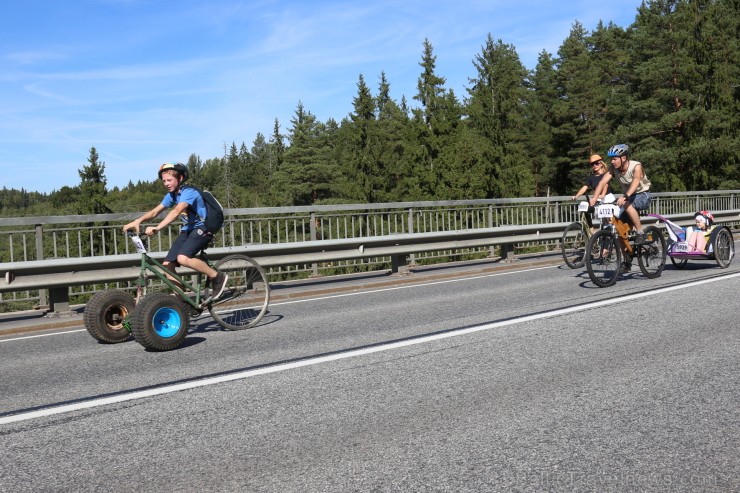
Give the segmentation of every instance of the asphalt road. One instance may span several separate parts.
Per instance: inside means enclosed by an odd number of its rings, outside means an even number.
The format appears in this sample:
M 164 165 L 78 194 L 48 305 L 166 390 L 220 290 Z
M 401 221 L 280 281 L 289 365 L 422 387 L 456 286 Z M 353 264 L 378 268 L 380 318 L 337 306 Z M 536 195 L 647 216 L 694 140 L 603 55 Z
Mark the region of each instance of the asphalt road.
M 250 492 L 447 491 L 740 491 L 740 332 L 737 327 L 740 273 L 736 263 L 725 271 L 710 262 L 697 262 L 680 271 L 668 267 L 661 278 L 650 280 L 635 271 L 610 288 L 594 288 L 586 273 L 554 265 L 476 275 L 274 302 L 262 325 L 245 332 L 221 332 L 207 317 L 199 320 L 183 348 L 165 353 L 148 352 L 134 342 L 100 345 L 82 330 L 72 328 L 35 338 L 17 334 L 0 337 L 0 491 L 246 491 Z

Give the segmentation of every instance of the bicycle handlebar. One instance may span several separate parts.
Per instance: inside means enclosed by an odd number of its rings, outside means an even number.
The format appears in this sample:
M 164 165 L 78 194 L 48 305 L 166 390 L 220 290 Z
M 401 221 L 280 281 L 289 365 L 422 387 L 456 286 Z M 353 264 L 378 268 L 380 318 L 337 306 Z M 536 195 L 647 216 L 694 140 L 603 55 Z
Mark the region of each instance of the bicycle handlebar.
M 148 235 L 144 232 L 139 232 L 138 235 L 134 229 L 125 230 L 128 237 L 131 237 L 138 236 L 143 239 L 148 237 Z

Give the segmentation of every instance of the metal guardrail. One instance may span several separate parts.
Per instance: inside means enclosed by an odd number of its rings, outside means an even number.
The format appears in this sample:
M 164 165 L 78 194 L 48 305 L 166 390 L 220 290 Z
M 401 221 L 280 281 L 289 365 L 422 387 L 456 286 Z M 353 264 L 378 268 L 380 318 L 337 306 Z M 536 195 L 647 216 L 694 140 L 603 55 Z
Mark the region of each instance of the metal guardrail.
M 577 220 L 577 204 L 568 197 L 553 197 L 451 201 L 405 202 L 380 204 L 351 204 L 226 210 L 226 226 L 217 236 L 215 246 L 222 247 L 261 243 L 268 244 L 401 234 L 568 222 Z M 121 226 L 142 213 L 118 214 L 0 218 L 0 262 L 40 260 L 46 258 L 92 257 L 133 253 L 130 244 L 121 231 Z M 655 193 L 649 212 L 665 215 L 688 213 L 703 209 L 718 211 L 740 208 L 740 190 L 667 193 Z M 178 225 L 173 225 L 158 235 L 151 247 L 155 251 L 167 251 L 178 232 Z
M 407 267 L 407 256 L 413 253 L 501 245 L 505 256 L 512 251 L 511 244 L 521 242 L 559 239 L 567 223 L 555 223 L 546 225 L 472 229 L 421 234 L 416 233 L 358 238 L 273 244 L 261 244 L 232 247 L 208 248 L 209 259 L 217 260 L 233 253 L 241 253 L 249 255 L 265 268 L 355 259 L 367 259 L 390 256 L 393 272 L 403 272 Z M 69 286 L 133 280 L 138 277 L 140 269 L 140 254 L 125 254 L 100 257 L 91 262 L 89 258 L 53 259 L 0 264 L 0 292 L 45 289 L 50 291 L 49 302 L 52 311 L 69 311 Z M 166 255 L 163 251 L 149 255 L 160 260 Z
M 216 247 L 208 250 L 209 258 L 216 260 L 233 253 L 243 253 L 249 255 L 266 268 L 300 264 L 383 257 L 390 257 L 393 272 L 402 272 L 407 269 L 407 259 L 409 255 L 422 252 L 462 249 L 500 245 L 503 260 L 512 260 L 513 245 L 520 243 L 560 240 L 567 223 L 546 224 L 448 231 L 423 234 L 415 233 L 357 238 L 272 244 L 260 244 L 235 247 Z M 60 312 L 69 310 L 69 286 L 118 281 L 129 281 L 138 278 L 140 266 L 140 254 L 125 254 L 99 257 L 92 263 L 88 258 L 54 259 L 0 264 L 0 292 L 40 289 L 48 289 L 50 293 L 50 310 Z M 715 212 L 717 222 L 739 222 L 740 210 Z M 680 224 L 690 224 L 694 214 L 670 215 L 671 220 Z M 644 217 L 643 222 L 647 224 L 658 222 L 654 217 Z M 161 260 L 165 252 L 149 254 Z
M 403 269 L 407 259 L 430 252 L 452 252 L 474 248 L 500 246 L 501 258 L 509 258 L 515 245 L 530 242 L 556 242 L 566 224 L 577 219 L 577 204 L 568 197 L 334 205 L 287 208 L 231 209 L 227 211 L 227 223 L 208 255 L 214 258 L 234 252 L 246 253 L 279 274 L 282 268 L 305 269 L 317 274 L 317 265 L 326 262 L 387 263 L 389 256 L 394 270 Z M 0 279 L 0 294 L 42 289 L 38 297 L 40 306 L 47 304 L 45 289 L 52 290 L 48 305 L 58 310 L 68 299 L 68 286 L 102 283 L 106 280 L 124 281 L 138 276 L 138 257 L 120 228 L 140 213 L 126 213 L 89 216 L 64 216 L 0 218 L 0 276 L 9 271 L 17 277 L 12 284 Z M 740 191 L 725 191 L 655 194 L 650 211 L 681 221 L 681 213 L 689 220 L 695 210 L 733 211 L 740 202 Z M 162 258 L 178 231 L 174 227 L 150 241 L 151 256 Z

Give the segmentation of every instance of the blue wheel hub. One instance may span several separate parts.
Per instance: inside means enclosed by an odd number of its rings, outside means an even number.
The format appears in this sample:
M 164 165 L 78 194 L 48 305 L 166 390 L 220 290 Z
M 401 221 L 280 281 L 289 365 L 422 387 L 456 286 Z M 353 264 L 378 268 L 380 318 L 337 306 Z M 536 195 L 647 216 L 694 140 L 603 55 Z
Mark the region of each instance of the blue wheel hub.
M 152 319 L 152 326 L 157 335 L 163 338 L 168 338 L 172 337 L 178 333 L 182 325 L 181 317 L 177 310 L 169 307 L 163 307 L 156 311 Z

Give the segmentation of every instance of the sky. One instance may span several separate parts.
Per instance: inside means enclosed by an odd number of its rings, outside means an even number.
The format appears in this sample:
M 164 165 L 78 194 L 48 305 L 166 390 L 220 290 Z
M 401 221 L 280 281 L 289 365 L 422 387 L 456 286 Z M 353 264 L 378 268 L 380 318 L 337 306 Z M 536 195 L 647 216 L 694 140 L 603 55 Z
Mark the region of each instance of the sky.
M 538 0 L 383 0 L 360 2 L 333 0 L 176 0 L 5 0 L 0 10 L 0 187 L 47 193 L 80 183 L 79 170 L 86 165 L 92 146 L 105 166 L 108 188 L 155 178 L 160 163 L 174 161 L 186 162 L 192 153 L 205 160 L 222 156 L 231 144 L 251 146 L 258 132 L 269 138 L 277 118 L 285 135 L 299 103 L 320 121 L 341 120 L 351 113 L 360 74 L 376 96 L 381 73 L 385 73 L 393 100 L 404 98 L 413 107 L 425 38 L 432 44 L 437 73 L 460 99 L 466 96 L 470 78 L 477 76 L 473 62 L 488 38 L 514 46 L 525 68 L 533 69 L 543 50 L 555 55 L 577 20 L 590 32 L 602 21 L 626 27 L 633 23 L 641 0 L 572 0 L 565 2 Z

